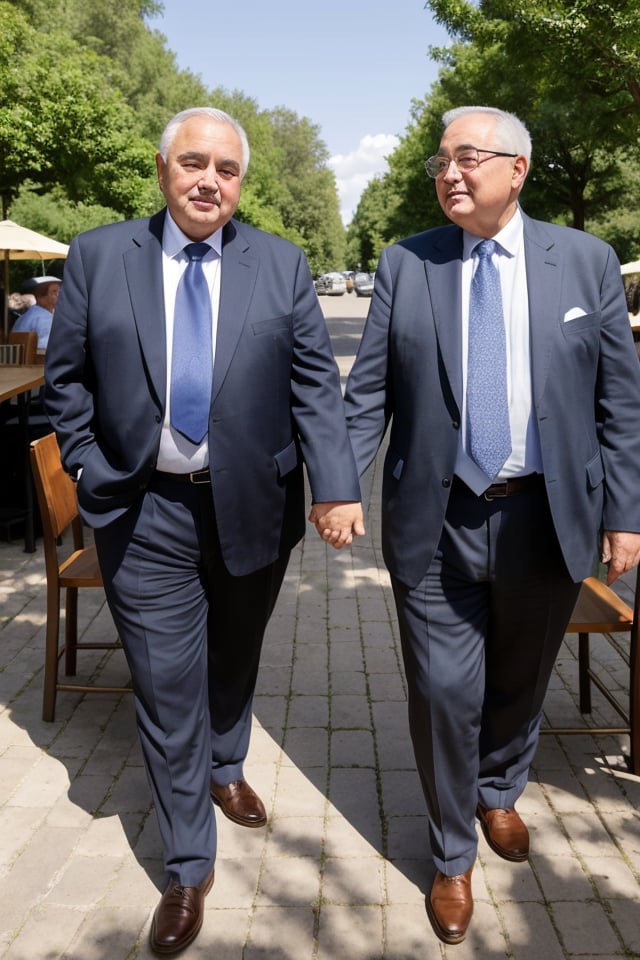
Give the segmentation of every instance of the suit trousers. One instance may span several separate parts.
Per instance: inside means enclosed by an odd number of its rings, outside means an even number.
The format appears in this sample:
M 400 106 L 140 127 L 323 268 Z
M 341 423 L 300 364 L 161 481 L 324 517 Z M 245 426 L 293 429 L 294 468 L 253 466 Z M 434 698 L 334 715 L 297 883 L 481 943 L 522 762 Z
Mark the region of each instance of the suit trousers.
M 116 521 L 94 533 L 109 605 L 130 667 L 134 689 L 137 725 L 160 830 L 167 876 L 186 887 L 200 884 L 213 867 L 216 851 L 215 815 L 209 792 L 211 778 L 223 785 L 241 778 L 250 738 L 251 713 L 263 636 L 285 574 L 289 554 L 248 576 L 232 577 L 225 568 L 218 539 L 211 486 L 181 483 L 156 477 L 137 505 Z
M 516 495 L 489 501 L 472 493 L 460 479 L 454 481 L 438 549 L 423 580 L 414 589 L 392 577 L 408 690 L 409 723 L 416 761 L 427 805 L 431 849 L 435 866 L 447 876 L 463 873 L 476 861 L 477 845 L 475 814 L 478 802 L 490 808 L 512 808 L 525 788 L 538 740 L 542 706 L 550 675 L 580 588 L 569 577 L 555 533 L 542 476 L 539 481 Z

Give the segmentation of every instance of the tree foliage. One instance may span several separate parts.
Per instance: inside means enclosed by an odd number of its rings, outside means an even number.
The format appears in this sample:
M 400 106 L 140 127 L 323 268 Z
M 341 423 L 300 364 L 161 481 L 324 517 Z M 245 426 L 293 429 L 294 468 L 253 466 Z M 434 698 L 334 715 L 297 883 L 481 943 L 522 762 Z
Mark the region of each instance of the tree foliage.
M 238 209 L 238 218 L 299 242 L 317 271 L 343 266 L 345 233 L 339 215 L 339 204 L 334 176 L 327 166 L 327 151 L 314 124 L 288 110 L 264 111 L 244 92 L 207 88 L 199 76 L 179 68 L 163 34 L 148 27 L 144 18 L 161 9 L 161 4 L 149 0 L 0 0 L 0 186 L 5 216 L 11 215 L 33 228 L 67 242 L 77 231 L 114 219 L 148 214 L 163 203 L 156 182 L 154 156 L 161 132 L 172 114 L 195 105 L 220 107 L 238 119 L 247 131 L 252 157 Z
M 374 216 L 375 229 L 389 242 L 444 221 L 432 190 L 423 173 L 423 159 L 435 150 L 441 135 L 441 115 L 447 109 L 464 104 L 488 104 L 514 112 L 526 123 L 533 137 L 532 167 L 523 192 L 523 204 L 530 215 L 588 229 L 610 240 L 623 260 L 637 258 L 640 247 L 640 221 L 632 214 L 640 197 L 640 185 L 636 169 L 640 114 L 639 80 L 640 76 L 640 8 L 635 0 L 428 0 L 427 6 L 452 39 L 451 47 L 430 50 L 431 57 L 441 64 L 438 79 L 423 98 L 414 100 L 410 125 L 389 162 L 390 170 L 384 182 L 389 211 L 382 221 Z M 355 219 L 362 219 L 369 199 L 365 190 Z

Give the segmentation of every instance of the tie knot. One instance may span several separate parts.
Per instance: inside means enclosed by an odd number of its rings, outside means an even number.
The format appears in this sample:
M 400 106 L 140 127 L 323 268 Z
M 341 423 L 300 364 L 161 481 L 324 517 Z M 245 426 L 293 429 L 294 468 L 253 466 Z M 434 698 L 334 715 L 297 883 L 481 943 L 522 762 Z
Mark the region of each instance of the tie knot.
M 204 242 L 189 243 L 184 247 L 184 251 L 191 262 L 192 261 L 201 261 L 210 249 L 210 245 Z
M 475 250 L 479 258 L 489 258 L 497 251 L 498 244 L 492 239 L 482 241 L 476 245 Z

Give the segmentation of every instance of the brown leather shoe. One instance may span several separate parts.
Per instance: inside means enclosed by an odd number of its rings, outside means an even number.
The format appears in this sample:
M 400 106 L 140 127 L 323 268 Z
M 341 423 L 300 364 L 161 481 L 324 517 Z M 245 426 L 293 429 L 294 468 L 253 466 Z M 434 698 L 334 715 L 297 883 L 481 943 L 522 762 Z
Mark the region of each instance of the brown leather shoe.
M 229 819 L 238 824 L 253 828 L 262 827 L 267 823 L 267 817 L 264 805 L 257 795 L 243 778 L 224 786 L 217 785 L 211 780 L 210 787 L 210 793 L 215 803 L 219 805 L 222 811 Z
M 208 877 L 198 886 L 182 886 L 174 881 L 170 882 L 154 914 L 150 932 L 150 946 L 155 953 L 163 956 L 179 952 L 194 940 L 202 927 L 205 897 L 213 885 L 215 872 L 213 869 Z
M 521 862 L 528 859 L 529 851 L 529 834 L 526 826 L 515 809 L 489 809 L 478 804 L 477 815 L 485 837 L 490 847 L 503 859 L 513 862 Z
M 465 873 L 449 877 L 437 871 L 430 894 L 426 899 L 426 910 L 434 931 L 440 940 L 448 944 L 454 945 L 463 941 L 473 912 L 473 902 L 471 884 L 472 865 Z

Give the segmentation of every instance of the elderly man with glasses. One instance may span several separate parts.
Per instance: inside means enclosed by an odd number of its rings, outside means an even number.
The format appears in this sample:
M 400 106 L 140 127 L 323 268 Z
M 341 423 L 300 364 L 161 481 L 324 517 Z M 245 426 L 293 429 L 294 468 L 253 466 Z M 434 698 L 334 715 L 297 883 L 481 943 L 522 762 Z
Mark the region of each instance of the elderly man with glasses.
M 537 744 L 543 701 L 553 665 L 583 579 L 593 572 L 598 542 L 610 583 L 638 562 L 640 551 L 640 434 L 637 424 L 640 370 L 632 339 L 618 261 L 611 247 L 586 233 L 529 219 L 518 201 L 530 166 L 531 140 L 519 119 L 495 108 L 464 107 L 445 113 L 443 135 L 436 155 L 425 161 L 441 206 L 452 223 L 406 239 L 383 251 L 361 346 L 347 385 L 346 404 L 351 439 L 361 473 L 371 462 L 389 425 L 390 435 L 382 482 L 383 552 L 392 579 L 408 685 L 410 730 L 428 811 L 429 839 L 436 873 L 425 906 L 436 936 L 449 945 L 463 941 L 472 915 L 471 876 L 477 853 L 476 818 L 495 854 L 514 863 L 528 860 L 530 834 L 514 807 L 525 788 Z

